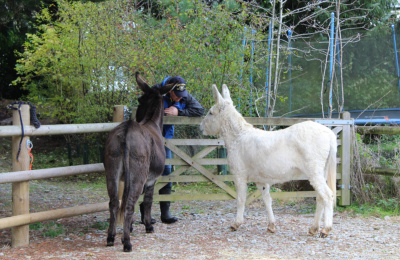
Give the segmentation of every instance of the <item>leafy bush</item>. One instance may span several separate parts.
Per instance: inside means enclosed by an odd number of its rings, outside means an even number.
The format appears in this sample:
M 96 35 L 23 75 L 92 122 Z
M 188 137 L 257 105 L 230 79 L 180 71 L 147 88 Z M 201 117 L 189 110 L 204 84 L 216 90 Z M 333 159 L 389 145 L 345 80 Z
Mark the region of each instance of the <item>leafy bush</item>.
M 40 107 L 41 116 L 54 118 L 63 123 L 79 123 L 106 122 L 111 120 L 113 104 L 125 104 L 131 107 L 135 106 L 139 91 L 136 87 L 133 75 L 135 71 L 140 71 L 151 84 L 159 82 L 166 76 L 180 75 L 186 79 L 189 91 L 208 109 L 212 104 L 211 85 L 225 83 L 233 87 L 232 92 L 237 105 L 245 107 L 249 99 L 240 99 L 238 93 L 251 93 L 248 77 L 250 68 L 250 46 L 243 50 L 240 40 L 243 36 L 245 22 L 250 17 L 245 8 L 241 14 L 233 16 L 230 10 L 235 9 L 238 5 L 229 0 L 224 4 L 209 7 L 201 2 L 180 2 L 179 13 L 171 2 L 160 3 L 165 19 L 157 20 L 139 11 L 135 12 L 129 11 L 129 1 L 108 1 L 99 3 L 85 2 L 69 2 L 61 0 L 58 4 L 58 20 L 54 18 L 46 7 L 37 17 L 38 34 L 29 34 L 16 68 L 20 76 L 14 83 L 22 83 L 29 93 L 26 98 Z M 256 40 L 266 37 L 261 33 L 251 34 L 250 30 L 246 30 L 247 37 Z M 265 53 L 264 44 L 259 43 L 258 49 L 260 53 Z M 243 67 L 241 64 L 243 53 L 245 57 Z M 242 76 L 243 80 L 239 86 L 238 78 Z M 257 75 L 257 70 L 255 65 L 253 74 Z M 259 21 L 257 26 L 263 26 Z M 243 74 L 239 75 L 242 68 Z
M 399 213 L 399 204 L 393 202 L 399 201 L 400 195 L 400 183 L 397 176 L 384 176 L 369 174 L 365 174 L 365 169 L 378 168 L 383 168 L 400 169 L 399 152 L 399 138 L 395 136 L 384 135 L 374 136 L 373 138 L 359 135 L 357 134 L 354 142 L 353 165 L 351 180 L 353 199 L 354 203 L 361 205 L 365 204 L 369 205 L 373 205 L 385 211 L 395 212 Z

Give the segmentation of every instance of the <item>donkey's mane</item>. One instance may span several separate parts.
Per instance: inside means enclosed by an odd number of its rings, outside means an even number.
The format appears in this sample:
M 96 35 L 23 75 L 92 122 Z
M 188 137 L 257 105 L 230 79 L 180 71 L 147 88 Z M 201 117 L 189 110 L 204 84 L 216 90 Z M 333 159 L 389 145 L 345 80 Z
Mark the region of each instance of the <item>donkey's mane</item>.
M 232 104 L 225 104 L 224 111 L 223 109 L 225 123 L 223 124 L 222 125 L 221 130 L 221 134 L 224 135 L 230 135 L 239 136 L 249 130 L 254 129 L 253 125 L 249 124 L 244 118 L 235 108 Z

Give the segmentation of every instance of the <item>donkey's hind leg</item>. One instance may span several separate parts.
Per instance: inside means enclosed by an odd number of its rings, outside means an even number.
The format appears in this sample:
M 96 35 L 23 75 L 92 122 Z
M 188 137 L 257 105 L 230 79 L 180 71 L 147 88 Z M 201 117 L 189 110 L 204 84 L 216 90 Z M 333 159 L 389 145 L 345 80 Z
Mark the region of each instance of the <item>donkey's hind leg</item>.
M 268 232 L 275 233 L 275 219 L 273 214 L 272 205 L 272 199 L 270 195 L 270 184 L 256 183 L 257 187 L 260 191 L 262 195 L 266 208 L 268 217 Z
M 318 177 L 309 180 L 312 186 L 313 186 L 318 195 L 317 198 L 317 210 L 314 223 L 309 232 L 310 234 L 318 232 L 320 219 L 321 219 L 322 211 L 324 212 L 324 228 L 321 230 L 320 237 L 324 238 L 328 236 L 328 233 L 332 230 L 333 214 L 333 194 L 332 192 L 326 183 L 325 179 L 322 177 Z
M 109 224 L 107 242 L 107 246 L 113 246 L 115 241 L 116 229 L 117 215 L 119 211 L 119 200 L 118 195 L 119 179 L 118 174 L 114 175 L 108 171 L 107 172 L 107 186 L 108 194 L 110 199 L 109 204 L 110 219 Z
M 314 235 L 319 231 L 321 218 L 322 218 L 323 210 L 324 206 L 323 205 L 323 201 L 320 195 L 318 193 L 316 196 L 316 210 L 314 218 L 314 222 L 312 226 L 310 227 L 309 231 L 309 235 Z
M 151 210 L 153 199 L 154 187 L 155 183 L 153 182 L 154 183 L 145 186 L 144 194 L 143 203 L 141 204 L 143 209 L 143 222 L 145 226 L 146 232 L 147 233 L 153 233 L 154 231 L 151 218 Z
M 328 233 L 332 230 L 333 222 L 333 216 L 334 198 L 333 193 L 330 188 L 326 184 L 324 188 L 325 189 L 327 194 L 328 194 L 326 198 L 324 198 L 324 226 L 321 231 L 320 236 L 320 237 L 324 238 L 328 236 Z
M 126 202 L 124 213 L 124 217 L 123 234 L 121 241 L 123 245 L 123 248 L 124 252 L 131 252 L 132 250 L 132 245 L 130 241 L 130 233 L 133 221 L 134 208 L 143 190 L 144 182 L 134 178 L 134 179 L 130 184 L 130 188 L 128 194 L 124 193 L 124 198 L 122 199 L 127 201 Z

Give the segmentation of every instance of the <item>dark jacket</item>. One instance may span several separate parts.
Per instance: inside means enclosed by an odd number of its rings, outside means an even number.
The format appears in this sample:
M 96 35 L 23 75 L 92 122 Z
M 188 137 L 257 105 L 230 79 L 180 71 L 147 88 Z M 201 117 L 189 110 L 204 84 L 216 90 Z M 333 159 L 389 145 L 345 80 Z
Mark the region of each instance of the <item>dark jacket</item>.
M 178 116 L 182 116 L 197 117 L 203 116 L 204 112 L 204 108 L 201 105 L 192 95 L 188 93 L 186 97 L 182 98 L 179 102 L 174 102 L 170 99 L 169 94 L 165 95 L 163 99 L 164 101 L 164 108 L 167 108 L 171 106 L 175 106 L 178 110 Z M 172 125 L 164 125 L 163 128 L 163 136 L 167 139 L 172 139 L 174 135 L 174 126 Z

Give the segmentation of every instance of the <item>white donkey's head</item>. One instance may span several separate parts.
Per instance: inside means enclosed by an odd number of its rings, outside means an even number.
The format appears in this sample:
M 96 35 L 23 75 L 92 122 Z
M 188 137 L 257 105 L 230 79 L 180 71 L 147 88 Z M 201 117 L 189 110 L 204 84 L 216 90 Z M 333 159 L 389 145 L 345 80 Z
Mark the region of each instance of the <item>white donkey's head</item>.
M 224 122 L 227 118 L 226 119 L 227 114 L 223 112 L 234 109 L 233 104 L 228 87 L 224 83 L 222 86 L 222 96 L 219 92 L 216 85 L 213 85 L 213 95 L 215 104 L 208 112 L 208 113 L 201 123 L 200 128 L 203 132 L 204 135 L 217 135 L 221 134 L 221 127 Z

